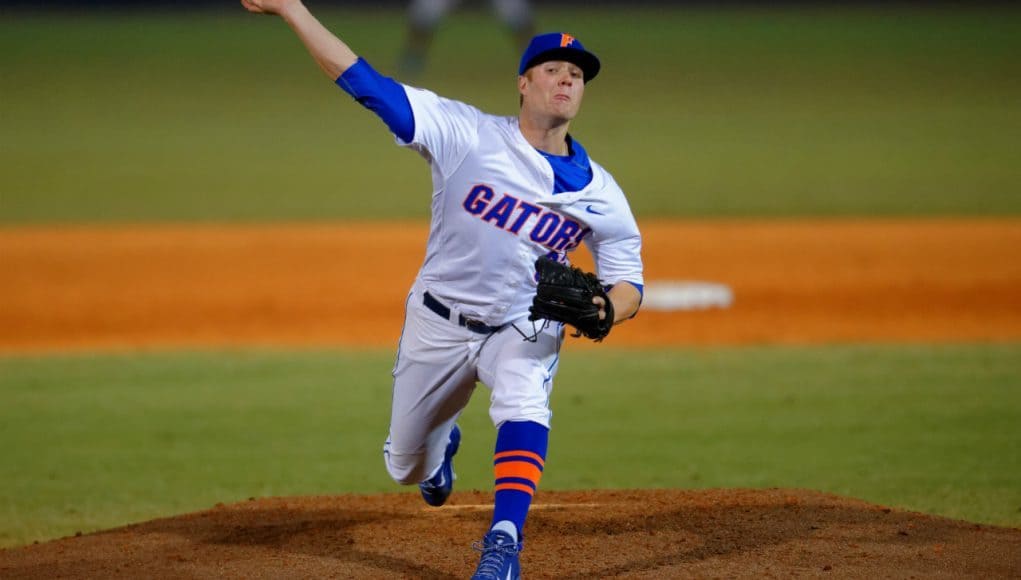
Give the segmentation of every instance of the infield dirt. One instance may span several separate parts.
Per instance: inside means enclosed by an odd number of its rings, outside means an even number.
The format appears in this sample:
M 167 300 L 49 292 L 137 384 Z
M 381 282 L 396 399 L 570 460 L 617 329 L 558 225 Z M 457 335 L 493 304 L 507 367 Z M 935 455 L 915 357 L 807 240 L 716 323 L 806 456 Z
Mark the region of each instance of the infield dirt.
M 399 334 L 406 292 L 421 260 L 427 232 L 423 224 L 344 223 L 315 225 L 14 228 L 0 230 L 0 351 L 9 353 L 262 345 L 297 346 L 394 346 Z M 1021 334 L 1021 220 L 992 220 L 643 222 L 647 281 L 696 280 L 723 283 L 734 289 L 733 307 L 692 312 L 647 312 L 615 330 L 606 344 L 629 346 L 854 342 L 1018 341 Z M 850 499 L 799 490 L 539 492 L 529 523 L 523 565 L 528 578 L 751 578 L 776 577 L 1021 578 L 1021 530 L 977 525 L 876 506 Z M 444 509 L 425 508 L 415 493 L 255 500 L 98 533 L 0 551 L 0 578 L 467 578 L 477 558 L 469 548 L 486 527 L 492 496 L 462 491 Z M 568 347 L 591 348 L 579 339 Z
M 0 230 L 0 254 L 3 282 L 0 286 L 0 352 L 262 345 L 297 346 L 394 347 L 399 336 L 407 291 L 424 256 L 427 226 L 420 222 L 388 224 L 374 222 L 259 226 L 174 226 L 23 228 Z M 725 310 L 666 312 L 642 311 L 637 318 L 615 329 L 605 344 L 632 346 L 783 343 L 1004 341 L 1021 339 L 1021 219 L 980 220 L 643 222 L 646 282 L 685 280 L 719 282 L 733 289 L 735 303 Z M 569 346 L 590 347 L 583 340 Z

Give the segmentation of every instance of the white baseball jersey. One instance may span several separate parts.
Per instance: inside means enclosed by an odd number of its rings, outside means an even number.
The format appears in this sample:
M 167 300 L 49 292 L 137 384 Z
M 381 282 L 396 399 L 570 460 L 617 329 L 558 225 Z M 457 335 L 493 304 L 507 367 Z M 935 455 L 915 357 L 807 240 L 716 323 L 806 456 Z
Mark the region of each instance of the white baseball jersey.
M 643 284 L 640 234 L 624 194 L 608 172 L 592 160 L 593 179 L 582 191 L 553 194 L 554 174 L 549 162 L 526 141 L 519 128 L 517 118 L 488 115 L 464 103 L 440 97 L 430 91 L 404 86 L 416 122 L 413 142 L 400 144 L 414 148 L 430 162 L 433 185 L 431 232 L 419 280 L 426 290 L 466 316 L 495 327 L 525 317 L 535 292 L 534 263 L 539 256 L 553 252 L 563 256 L 584 241 L 592 252 L 599 278 L 608 286 L 622 281 Z

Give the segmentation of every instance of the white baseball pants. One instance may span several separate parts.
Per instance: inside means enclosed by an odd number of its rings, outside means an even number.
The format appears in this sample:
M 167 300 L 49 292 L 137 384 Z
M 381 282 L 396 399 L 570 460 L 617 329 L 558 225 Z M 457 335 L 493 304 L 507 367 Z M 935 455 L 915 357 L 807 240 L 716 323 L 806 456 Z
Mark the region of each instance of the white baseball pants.
M 525 317 L 492 333 L 482 334 L 458 325 L 458 313 L 454 310 L 449 321 L 423 305 L 425 288 L 417 282 L 408 297 L 404 327 L 393 372 L 394 381 L 390 430 L 384 448 L 386 467 L 392 478 L 400 484 L 416 484 L 430 477 L 441 466 L 450 430 L 468 402 L 479 380 L 491 389 L 490 418 L 497 428 L 505 421 L 533 421 L 549 427 L 551 414 L 549 400 L 564 332 L 562 323 L 550 323 L 537 334 L 534 341 L 525 341 L 515 326 L 527 335 L 534 335 L 533 324 Z

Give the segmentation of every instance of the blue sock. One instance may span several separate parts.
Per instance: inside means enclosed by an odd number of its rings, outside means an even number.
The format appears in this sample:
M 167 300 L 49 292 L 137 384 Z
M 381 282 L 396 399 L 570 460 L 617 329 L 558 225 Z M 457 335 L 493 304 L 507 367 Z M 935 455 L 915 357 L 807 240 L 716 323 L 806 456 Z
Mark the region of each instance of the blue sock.
M 493 524 L 503 521 L 512 521 L 517 530 L 519 543 L 522 536 L 521 532 L 533 497 L 542 474 L 547 451 L 549 429 L 541 424 L 528 421 L 513 422 L 507 421 L 499 427 L 494 457 L 495 497 Z

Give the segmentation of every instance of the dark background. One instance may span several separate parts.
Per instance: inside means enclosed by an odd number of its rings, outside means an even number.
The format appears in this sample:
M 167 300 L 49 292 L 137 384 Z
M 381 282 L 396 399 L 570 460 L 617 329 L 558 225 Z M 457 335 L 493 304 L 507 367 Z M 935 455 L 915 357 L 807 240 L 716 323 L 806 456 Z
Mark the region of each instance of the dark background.
M 533 2 L 533 7 L 539 9 L 549 6 L 558 5 L 562 6 L 615 5 L 631 6 L 636 5 L 652 5 L 684 7 L 689 6 L 715 7 L 720 5 L 754 7 L 804 6 L 819 5 L 836 5 L 913 6 L 917 7 L 959 5 L 967 6 L 986 5 L 1008 5 L 1014 3 L 1005 1 L 961 2 L 939 1 L 913 1 L 886 2 L 879 0 L 856 1 L 824 0 L 798 0 L 759 2 L 744 0 L 630 0 L 625 2 L 620 0 L 542 0 L 542 2 Z M 239 2 L 222 0 L 190 0 L 169 5 L 165 2 L 130 0 L 0 0 L 0 8 L 13 8 L 39 10 L 54 8 L 101 8 L 179 10 L 198 7 L 209 8 L 232 8 Z M 313 7 L 382 7 L 391 8 L 409 4 L 407 0 L 306 0 L 306 5 Z M 461 8 L 478 7 L 488 8 L 489 0 L 462 0 Z

